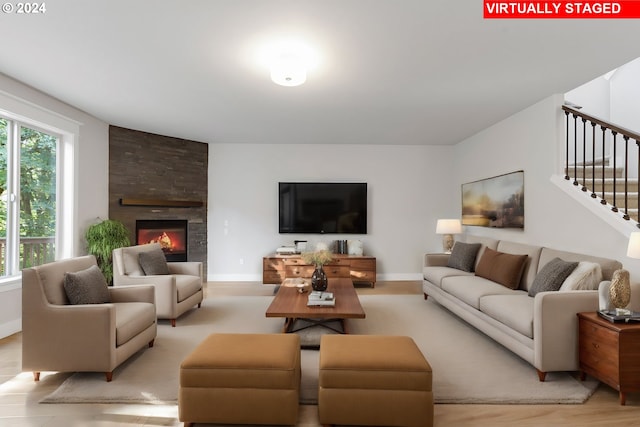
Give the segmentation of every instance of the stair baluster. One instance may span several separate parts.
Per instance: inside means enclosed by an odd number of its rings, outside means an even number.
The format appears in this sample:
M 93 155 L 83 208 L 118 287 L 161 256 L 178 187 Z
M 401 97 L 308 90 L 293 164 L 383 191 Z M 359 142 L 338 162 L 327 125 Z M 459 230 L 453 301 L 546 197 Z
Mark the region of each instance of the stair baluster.
M 625 170 L 624 193 L 624 212 L 623 219 L 628 220 L 631 218 L 628 214 L 628 157 L 628 144 L 629 136 L 623 135 L 625 143 Z
M 565 114 L 566 125 L 565 156 L 565 180 L 571 180 L 572 186 L 580 186 L 581 191 L 585 192 L 589 191 L 590 198 L 599 199 L 601 204 L 611 206 L 611 212 L 620 213 L 621 220 L 634 220 L 636 225 L 640 228 L 639 216 L 640 209 L 637 205 L 640 201 L 640 178 L 636 175 L 640 169 L 640 133 L 634 132 L 609 122 L 587 114 L 571 106 L 565 105 L 561 108 Z M 630 164 L 635 163 L 628 158 L 632 154 L 631 149 L 637 149 L 637 170 L 629 170 Z M 601 148 L 596 142 L 596 126 L 600 126 L 602 133 Z M 618 133 L 624 141 L 624 159 L 618 159 L 618 153 L 623 154 L 619 145 Z M 578 141 L 578 116 L 582 122 L 582 145 Z M 586 128 L 587 121 L 593 127 L 588 136 Z M 596 150 L 601 149 L 601 158 L 596 159 Z M 629 140 L 635 140 L 635 148 L 629 146 Z M 573 145 L 570 141 L 570 130 L 573 130 Z M 570 116 L 573 120 L 573 129 L 570 129 Z M 591 154 L 587 155 L 587 147 L 591 148 Z M 587 173 L 591 173 L 591 180 L 587 178 Z M 587 169 L 589 160 L 592 168 Z M 572 148 L 574 152 L 572 156 L 569 152 Z M 600 180 L 595 174 L 600 173 Z M 596 186 L 601 185 L 601 191 Z M 572 157 L 573 165 L 569 162 Z M 588 139 L 589 136 L 591 140 L 590 145 Z M 578 163 L 580 157 L 582 164 Z M 582 148 L 582 153 L 577 152 Z M 619 182 L 624 179 L 624 183 Z
M 596 124 L 597 123 L 591 122 L 592 130 L 592 185 L 591 190 L 592 188 L 591 198 L 597 198 L 597 196 L 595 192 L 595 177 L 596 179 L 595 172 L 595 166 L 596 142 L 596 136 L 595 132 Z M 603 163 L 604 165 L 604 161 L 603 159 Z
M 602 165 L 602 195 L 601 202 L 602 206 L 607 204 L 605 196 L 605 178 L 606 174 L 605 169 L 605 164 L 604 160 L 606 156 L 606 128 L 603 126 L 601 126 L 602 134 L 602 156 L 603 160 Z
M 617 187 L 616 178 L 617 173 L 615 173 L 617 165 L 617 147 L 616 140 L 617 132 L 612 131 L 613 139 L 613 171 L 614 169 L 613 178 L 613 201 L 611 210 L 614 212 L 618 212 L 618 208 L 616 202 Z

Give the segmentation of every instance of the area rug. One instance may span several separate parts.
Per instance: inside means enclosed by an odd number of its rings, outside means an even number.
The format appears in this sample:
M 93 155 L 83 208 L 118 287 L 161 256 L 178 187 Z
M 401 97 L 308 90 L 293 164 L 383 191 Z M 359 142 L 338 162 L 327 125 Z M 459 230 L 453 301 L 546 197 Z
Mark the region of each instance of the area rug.
M 357 334 L 409 335 L 414 339 L 432 366 L 435 403 L 516 404 L 577 404 L 586 401 L 599 384 L 594 380 L 580 381 L 566 373 L 548 373 L 546 382 L 540 383 L 534 368 L 432 301 L 425 301 L 421 295 L 362 295 L 360 298 L 367 318 L 349 320 L 350 333 Z M 180 363 L 205 336 L 217 332 L 252 333 L 277 333 L 282 329 L 282 319 L 266 318 L 264 314 L 273 296 L 214 296 L 206 299 L 200 309 L 193 310 L 180 318 L 175 328 L 161 321 L 154 347 L 139 352 L 114 371 L 113 382 L 107 383 L 101 373 L 75 373 L 63 382 L 55 391 L 43 399 L 41 403 L 139 403 L 158 404 L 175 403 L 177 399 Z M 302 404 L 313 404 L 317 403 L 318 351 L 302 349 Z

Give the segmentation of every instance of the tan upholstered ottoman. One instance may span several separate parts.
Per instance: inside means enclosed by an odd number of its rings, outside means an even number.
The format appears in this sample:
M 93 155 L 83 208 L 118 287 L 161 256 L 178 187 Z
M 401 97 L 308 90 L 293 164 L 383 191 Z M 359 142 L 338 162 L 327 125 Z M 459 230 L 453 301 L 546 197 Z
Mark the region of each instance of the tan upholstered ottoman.
M 335 335 L 325 335 L 321 337 L 320 352 L 319 391 L 318 407 L 320 424 L 406 426 L 433 426 L 433 414 L 432 373 L 430 366 L 418 347 L 410 337 L 397 336 Z
M 295 334 L 212 334 L 205 339 L 193 352 L 184 359 L 180 366 L 179 411 L 179 418 L 187 427 L 193 423 L 250 424 L 273 424 L 296 425 L 298 416 L 300 379 L 300 345 L 299 336 Z

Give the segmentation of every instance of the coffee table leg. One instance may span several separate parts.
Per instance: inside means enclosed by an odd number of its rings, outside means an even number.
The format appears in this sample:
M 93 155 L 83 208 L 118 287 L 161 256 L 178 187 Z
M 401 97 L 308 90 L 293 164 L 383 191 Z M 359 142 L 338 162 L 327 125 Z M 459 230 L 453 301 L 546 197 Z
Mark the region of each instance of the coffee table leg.
M 349 332 L 347 328 L 346 319 L 340 319 L 340 323 L 342 328 L 343 334 L 349 334 Z
M 294 318 L 285 318 L 284 326 L 283 327 L 282 332 L 285 333 L 289 333 L 292 329 L 296 319 Z

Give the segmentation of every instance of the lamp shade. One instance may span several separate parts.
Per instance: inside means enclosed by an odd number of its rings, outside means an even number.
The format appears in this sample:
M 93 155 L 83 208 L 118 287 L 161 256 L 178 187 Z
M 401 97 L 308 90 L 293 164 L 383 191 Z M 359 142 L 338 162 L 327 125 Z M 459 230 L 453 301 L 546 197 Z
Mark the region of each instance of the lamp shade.
M 640 259 L 640 232 L 632 232 L 629 238 L 627 253 L 627 257 L 633 258 Z
M 436 234 L 459 234 L 462 232 L 461 223 L 459 219 L 440 219 L 437 221 Z

